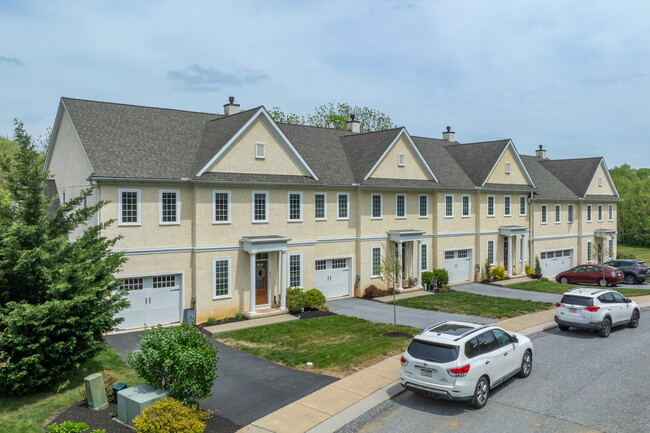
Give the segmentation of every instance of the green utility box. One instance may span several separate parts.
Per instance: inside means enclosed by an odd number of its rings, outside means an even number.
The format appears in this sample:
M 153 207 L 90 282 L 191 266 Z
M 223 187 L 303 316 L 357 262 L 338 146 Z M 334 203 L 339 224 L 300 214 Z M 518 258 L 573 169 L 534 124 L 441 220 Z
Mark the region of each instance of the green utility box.
M 117 402 L 118 392 L 122 390 L 127 388 L 127 385 L 121 381 L 114 386 L 112 387 L 113 393 L 114 399 L 113 397 L 114 402 Z
M 89 408 L 95 410 L 103 410 L 108 408 L 108 404 L 104 384 L 103 375 L 99 373 L 95 373 L 84 378 L 86 394 Z
M 148 384 L 140 384 L 135 386 L 118 391 L 118 397 L 117 401 L 118 405 L 118 419 L 123 422 L 133 426 L 133 421 L 145 408 L 158 401 L 168 397 L 167 391 L 158 389 Z

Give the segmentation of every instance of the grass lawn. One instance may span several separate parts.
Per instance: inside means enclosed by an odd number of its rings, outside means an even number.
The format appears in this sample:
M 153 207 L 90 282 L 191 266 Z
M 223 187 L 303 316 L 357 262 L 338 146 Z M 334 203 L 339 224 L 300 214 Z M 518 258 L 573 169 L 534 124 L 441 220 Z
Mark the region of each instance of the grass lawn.
M 382 335 L 393 330 L 393 324 L 381 324 L 347 316 L 337 315 L 303 320 L 299 320 L 266 326 L 235 331 L 218 335 L 218 340 L 237 348 L 266 359 L 292 368 L 326 374 L 337 377 L 343 377 L 371 365 L 392 355 L 403 352 L 410 342 L 409 338 L 395 338 Z M 398 325 L 396 331 L 414 334 L 420 333 L 421 329 Z M 306 362 L 311 362 L 313 366 L 308 366 Z
M 449 292 L 404 299 L 396 302 L 397 305 L 405 307 L 475 316 L 498 319 L 504 319 L 549 309 L 555 305 L 548 303 L 488 296 L 462 292 Z
M 531 281 L 527 282 L 517 283 L 510 285 L 508 285 L 507 288 L 557 294 L 562 294 L 572 287 L 577 287 L 581 285 L 569 284 L 564 284 L 552 282 L 536 281 Z M 635 296 L 650 295 L 650 290 L 644 289 L 630 289 L 614 287 L 612 288 L 625 296 Z M 587 286 L 590 287 L 598 288 L 598 286 Z
M 618 244 L 617 247 L 617 251 L 619 255 L 623 255 L 628 256 L 632 255 L 637 259 L 646 261 L 646 263 L 650 263 L 650 248 L 645 247 L 629 246 Z
M 77 368 L 73 370 L 65 377 L 50 389 L 41 392 L 19 397 L 0 397 L 0 428 L 2 432 L 40 433 L 44 431 L 44 423 L 52 418 L 59 412 L 80 401 L 82 396 L 80 392 L 83 388 L 83 379 L 87 376 L 105 369 L 112 370 L 116 374 L 118 381 L 127 383 L 130 387 L 143 381 L 135 374 L 113 349 L 106 347 L 103 351 Z

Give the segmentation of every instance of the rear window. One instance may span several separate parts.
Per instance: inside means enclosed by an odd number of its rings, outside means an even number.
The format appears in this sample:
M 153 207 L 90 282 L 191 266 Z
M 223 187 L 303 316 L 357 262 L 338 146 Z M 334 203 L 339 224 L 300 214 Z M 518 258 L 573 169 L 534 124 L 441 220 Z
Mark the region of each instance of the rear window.
M 413 357 L 418 359 L 440 363 L 445 363 L 453 361 L 458 358 L 459 348 L 458 346 L 445 345 L 436 343 L 421 341 L 414 338 L 406 351 Z
M 647 267 L 647 266 L 646 262 L 642 261 L 640 263 L 639 261 L 639 266 L 642 267 Z
M 584 297 L 572 295 L 564 295 L 560 303 L 567 304 L 583 306 L 592 306 L 593 304 L 593 299 L 591 298 Z

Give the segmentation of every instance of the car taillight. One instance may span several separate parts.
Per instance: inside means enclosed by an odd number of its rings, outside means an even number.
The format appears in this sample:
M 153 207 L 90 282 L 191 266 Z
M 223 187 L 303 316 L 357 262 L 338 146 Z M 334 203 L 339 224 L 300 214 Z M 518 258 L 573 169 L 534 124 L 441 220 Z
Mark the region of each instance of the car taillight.
M 447 369 L 448 373 L 452 376 L 459 377 L 466 376 L 468 373 L 470 369 L 470 365 L 469 364 L 458 368 Z
M 403 366 L 404 366 L 408 365 L 408 361 L 406 360 L 404 356 L 401 356 L 401 357 L 400 361 Z
M 561 307 L 562 305 L 562 303 L 558 302 L 554 305 L 557 307 Z
M 590 306 L 586 307 L 586 310 L 591 312 L 595 312 L 599 310 L 601 308 L 598 306 Z

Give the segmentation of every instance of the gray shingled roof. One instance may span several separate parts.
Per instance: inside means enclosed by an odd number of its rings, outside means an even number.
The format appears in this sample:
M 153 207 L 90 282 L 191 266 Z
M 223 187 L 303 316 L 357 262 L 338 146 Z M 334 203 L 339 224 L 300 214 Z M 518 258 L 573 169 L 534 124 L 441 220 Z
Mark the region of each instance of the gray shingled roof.
M 579 159 L 547 160 L 541 160 L 540 163 L 551 173 L 556 177 L 565 185 L 571 189 L 578 197 L 584 197 L 589 187 L 591 181 L 602 159 L 603 158 L 583 158 Z
M 477 187 L 483 185 L 494 166 L 510 140 L 506 139 L 497 141 L 472 143 L 466 144 L 449 144 L 446 146 L 448 151 L 467 175 L 474 183 Z
M 439 182 L 437 187 L 444 188 L 474 188 L 476 185 L 467 175 L 457 162 L 451 155 L 447 148 L 449 141 L 437 139 L 413 136 L 412 139 Z
M 520 155 L 521 159 L 534 182 L 537 188 L 535 192 L 535 198 L 544 199 L 576 200 L 579 197 L 551 173 L 547 170 L 547 166 L 542 163 L 547 159 L 539 158 L 534 156 Z
M 402 128 L 397 128 L 388 130 L 364 133 L 349 134 L 341 138 L 344 151 L 353 174 L 355 183 L 361 183 L 373 167 L 402 130 Z

